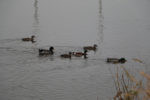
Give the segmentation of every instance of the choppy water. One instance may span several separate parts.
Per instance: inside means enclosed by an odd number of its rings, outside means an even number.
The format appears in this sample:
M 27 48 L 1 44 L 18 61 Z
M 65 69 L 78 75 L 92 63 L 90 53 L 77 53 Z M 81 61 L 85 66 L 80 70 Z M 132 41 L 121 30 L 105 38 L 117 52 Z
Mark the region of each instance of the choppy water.
M 125 57 L 129 61 L 123 66 L 126 66 L 132 70 L 132 72 L 136 72 L 140 70 L 146 70 L 148 74 L 150 69 L 146 66 L 149 66 L 150 54 L 149 34 L 150 30 L 150 15 L 149 11 L 150 7 L 150 2 L 146 0 L 105 0 L 42 0 L 44 1 L 37 0 L 0 0 L 0 72 L 0 100 L 72 100 L 107 100 L 112 97 L 113 97 L 115 88 L 113 84 L 112 76 L 110 72 L 110 67 L 113 71 L 117 65 L 109 64 L 104 63 L 107 57 Z M 78 58 L 73 57 L 72 59 L 61 59 L 58 55 L 72 51 L 82 51 L 82 47 L 86 45 L 92 45 L 94 44 L 98 44 L 98 52 L 88 52 L 88 59 Z M 38 48 L 49 48 L 49 46 L 54 46 L 55 50 L 55 54 L 53 56 L 41 57 L 38 56 Z M 24 42 L 20 41 L 22 37 L 28 37 L 35 34 L 37 43 Z M 144 61 L 145 65 L 133 62 L 131 58 L 138 58 Z

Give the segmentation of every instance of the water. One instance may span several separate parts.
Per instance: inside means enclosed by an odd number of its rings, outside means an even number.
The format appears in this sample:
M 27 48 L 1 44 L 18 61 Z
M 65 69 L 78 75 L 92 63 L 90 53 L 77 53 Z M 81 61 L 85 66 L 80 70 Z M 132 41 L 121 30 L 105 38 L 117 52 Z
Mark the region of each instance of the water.
M 108 57 L 125 57 L 129 61 L 123 66 L 130 67 L 133 73 L 144 69 L 148 74 L 150 69 L 149 69 L 150 51 L 149 37 L 150 25 L 150 15 L 149 11 L 150 7 L 150 1 L 148 0 L 97 0 L 42 0 L 44 1 L 36 0 L 0 0 L 0 72 L 0 100 L 66 100 L 107 100 L 115 95 L 113 92 L 115 88 L 113 84 L 112 76 L 109 70 L 110 68 L 114 69 L 118 65 L 106 64 L 104 60 Z M 82 51 L 82 47 L 86 45 L 92 45 L 94 44 L 98 44 L 98 52 L 88 52 L 88 59 L 78 58 L 73 57 L 72 59 L 61 59 L 59 55 L 73 51 Z M 49 48 L 49 46 L 54 46 L 55 50 L 55 56 L 39 57 L 38 54 L 38 48 Z M 20 41 L 22 37 L 28 37 L 35 34 L 37 43 L 24 42 Z M 144 61 L 145 65 L 133 62 L 131 58 L 138 58 Z

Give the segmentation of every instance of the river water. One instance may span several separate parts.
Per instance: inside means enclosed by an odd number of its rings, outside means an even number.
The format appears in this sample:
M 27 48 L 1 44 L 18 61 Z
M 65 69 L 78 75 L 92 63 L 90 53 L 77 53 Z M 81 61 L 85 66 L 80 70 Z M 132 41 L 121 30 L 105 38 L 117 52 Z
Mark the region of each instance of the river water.
M 111 98 L 115 95 L 114 91 L 115 89 L 110 71 L 110 67 L 112 70 L 121 65 L 106 64 L 105 59 L 108 57 L 125 57 L 127 61 L 124 66 L 132 69 L 132 72 L 142 70 L 143 70 L 149 73 L 150 47 L 150 11 L 149 13 L 150 5 L 150 0 L 76 0 L 4 0 L 0 0 L 0 72 L 0 100 L 107 100 Z M 88 52 L 88 59 L 78 58 L 74 57 L 71 59 L 61 59 L 59 56 L 64 53 L 68 53 L 70 51 L 82 51 L 83 46 L 92 45 L 97 43 L 98 47 L 97 53 L 92 51 Z M 55 54 L 53 56 L 41 57 L 38 56 L 38 48 L 49 48 L 49 46 L 54 46 L 55 50 Z M 36 36 L 36 43 L 26 42 L 21 41 L 21 38 L 25 37 L 29 37 L 34 34 Z M 144 65 L 133 61 L 132 58 L 136 58 L 141 59 L 144 63 Z

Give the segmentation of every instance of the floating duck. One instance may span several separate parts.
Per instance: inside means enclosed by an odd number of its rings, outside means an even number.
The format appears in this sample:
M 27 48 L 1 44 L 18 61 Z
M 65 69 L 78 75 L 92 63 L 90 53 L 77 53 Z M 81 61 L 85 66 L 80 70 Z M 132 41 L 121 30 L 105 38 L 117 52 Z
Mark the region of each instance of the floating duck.
M 95 44 L 92 46 L 86 46 L 82 48 L 85 50 L 91 50 L 96 51 L 97 47 L 97 45 Z
M 115 58 L 107 58 L 107 61 L 105 62 L 110 63 L 116 64 L 121 63 L 122 64 L 126 62 L 127 60 L 124 58 L 119 58 L 121 59 Z
M 54 47 L 52 46 L 48 49 L 50 50 L 43 49 L 39 49 L 39 54 L 40 56 L 47 55 L 53 55 L 54 53 L 53 49 L 54 51 Z
M 34 40 L 35 36 L 33 34 L 30 39 L 29 37 L 26 38 L 22 38 L 22 41 L 29 42 L 27 41 L 36 42 Z
M 59 56 L 62 58 L 70 58 L 71 60 L 71 54 L 73 53 L 69 52 L 69 54 L 63 54 Z
M 87 50 L 84 50 L 84 54 L 83 52 L 73 52 L 72 55 L 76 57 L 80 57 L 84 56 L 84 58 L 87 58 Z

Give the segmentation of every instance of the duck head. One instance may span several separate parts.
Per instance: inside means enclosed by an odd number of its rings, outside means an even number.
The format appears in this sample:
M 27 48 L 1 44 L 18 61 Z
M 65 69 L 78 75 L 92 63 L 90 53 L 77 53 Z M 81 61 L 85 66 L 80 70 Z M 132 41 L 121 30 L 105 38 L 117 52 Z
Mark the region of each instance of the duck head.
M 31 37 L 32 39 L 36 37 L 34 36 L 33 34 Z
M 69 56 L 73 55 L 72 54 L 72 52 L 69 52 Z
M 88 50 L 85 49 L 84 52 L 84 54 L 87 54 Z
M 49 49 L 50 52 L 53 53 L 54 53 L 54 50 L 53 52 L 54 48 L 52 45 Z
M 97 48 L 97 44 L 94 44 L 93 47 L 96 48 Z
M 119 62 L 123 64 L 124 63 L 127 61 L 125 58 L 121 58 L 120 57 Z
M 50 51 L 54 50 L 54 47 L 52 45 L 49 49 Z

